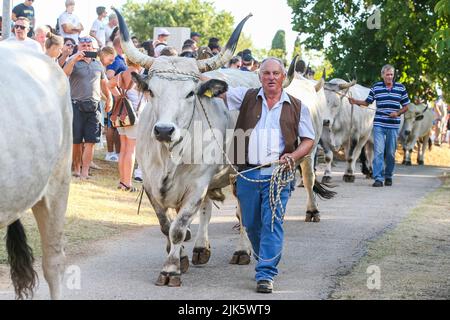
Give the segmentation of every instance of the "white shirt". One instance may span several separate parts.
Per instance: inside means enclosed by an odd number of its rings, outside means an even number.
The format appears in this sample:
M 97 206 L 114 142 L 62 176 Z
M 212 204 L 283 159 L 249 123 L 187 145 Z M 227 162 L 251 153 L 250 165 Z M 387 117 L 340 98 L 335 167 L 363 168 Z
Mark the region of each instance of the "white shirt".
M 97 19 L 96 19 L 93 24 L 91 28 L 91 31 L 95 32 L 95 37 L 102 43 L 98 46 L 104 47 L 106 43 L 106 29 L 105 24 L 101 21 Z
M 258 165 L 265 164 L 279 160 L 280 156 L 285 148 L 285 143 L 281 132 L 280 119 L 282 107 L 284 102 L 291 103 L 288 94 L 283 90 L 280 101 L 278 102 L 269 110 L 265 96 L 262 87 L 258 94 L 263 100 L 261 117 L 257 123 L 255 128 L 250 135 L 248 150 L 249 164 Z M 300 138 L 304 138 L 315 139 L 315 133 L 308 107 L 302 103 L 300 120 L 298 130 Z M 227 98 L 227 105 L 229 110 L 240 110 L 244 98 L 249 88 L 241 87 L 235 88 L 229 88 L 226 94 Z
M 62 26 L 65 24 L 69 24 L 75 27 L 77 27 L 80 22 L 79 18 L 75 15 L 73 13 L 71 14 L 67 12 L 62 13 L 59 18 L 59 23 L 60 33 L 62 37 L 66 38 L 71 38 L 76 42 L 74 43 L 78 44 L 79 33 L 69 34 L 65 33 Z
M 44 53 L 42 47 L 39 42 L 27 37 L 25 40 L 18 40 L 13 34 L 13 36 L 9 38 L 6 40 L 4 41 L 6 42 L 23 45 L 24 46 L 32 50 L 40 53 Z
M 112 46 L 112 40 L 111 42 L 110 38 L 113 32 L 116 27 L 110 27 L 109 24 L 106 24 L 105 27 L 105 31 L 106 43 L 103 44 L 105 45 Z

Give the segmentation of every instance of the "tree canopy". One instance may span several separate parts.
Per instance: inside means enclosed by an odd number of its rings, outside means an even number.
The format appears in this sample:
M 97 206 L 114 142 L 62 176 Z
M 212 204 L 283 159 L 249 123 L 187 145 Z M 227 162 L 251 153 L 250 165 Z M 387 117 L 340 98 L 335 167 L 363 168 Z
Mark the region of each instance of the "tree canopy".
M 307 37 L 303 44 L 309 49 L 324 50 L 325 56 L 332 63 L 334 70 L 332 76 L 346 79 L 356 77 L 361 84 L 369 86 L 380 78 L 380 71 L 383 64 L 390 63 L 396 67 L 397 73 L 397 81 L 403 82 L 411 95 L 427 95 L 434 83 L 438 83 L 446 94 L 450 94 L 448 81 L 450 66 L 450 50 L 439 50 L 437 46 L 443 46 L 435 40 L 435 33 L 448 27 L 448 16 L 443 15 L 446 11 L 435 11 L 436 5 L 442 1 L 448 3 L 450 0 L 344 0 L 287 0 L 294 13 L 293 19 L 294 29 L 302 32 Z
M 217 11 L 211 2 L 196 0 L 178 0 L 174 1 L 168 0 L 150 0 L 144 3 L 138 3 L 132 0 L 128 0 L 123 7 L 123 13 L 128 25 L 132 31 L 134 35 L 141 39 L 148 39 L 153 37 L 153 28 L 158 26 L 173 27 L 187 27 L 194 31 L 202 34 L 200 45 L 207 45 L 208 39 L 212 37 L 219 38 L 222 46 L 226 43 L 233 30 L 234 19 L 230 12 L 222 11 Z
M 285 61 L 286 61 L 286 53 L 287 55 L 286 46 L 285 31 L 283 30 L 278 30 L 275 35 L 272 41 L 271 51 L 270 49 L 269 54 L 271 56 L 277 57 Z

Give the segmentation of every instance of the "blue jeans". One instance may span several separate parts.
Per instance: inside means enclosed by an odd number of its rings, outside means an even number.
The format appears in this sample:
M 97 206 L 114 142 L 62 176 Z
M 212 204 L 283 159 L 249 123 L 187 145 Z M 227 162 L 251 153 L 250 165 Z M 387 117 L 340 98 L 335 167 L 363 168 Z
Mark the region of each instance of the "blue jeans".
M 280 260 L 283 243 L 284 233 L 282 223 L 279 219 L 275 218 L 273 224 L 273 232 L 272 229 L 272 214 L 269 203 L 270 199 L 269 190 L 270 182 L 258 183 L 250 182 L 238 176 L 237 183 L 237 196 L 241 207 L 242 217 L 242 223 L 246 230 L 254 252 L 260 259 L 257 258 L 256 273 L 256 281 L 263 280 L 272 280 L 278 273 L 277 266 Z M 253 179 L 269 179 L 271 175 L 262 175 L 260 170 L 254 170 L 243 174 L 248 178 Z M 281 199 L 284 209 L 286 207 L 290 192 L 290 184 L 282 190 Z M 281 218 L 281 209 L 278 205 L 276 212 L 277 217 Z
M 373 174 L 374 180 L 384 182 L 385 179 L 392 179 L 394 171 L 395 165 L 395 156 L 397 144 L 397 140 L 399 129 L 384 128 L 378 126 L 374 126 L 373 130 L 374 136 L 374 151 L 373 170 Z

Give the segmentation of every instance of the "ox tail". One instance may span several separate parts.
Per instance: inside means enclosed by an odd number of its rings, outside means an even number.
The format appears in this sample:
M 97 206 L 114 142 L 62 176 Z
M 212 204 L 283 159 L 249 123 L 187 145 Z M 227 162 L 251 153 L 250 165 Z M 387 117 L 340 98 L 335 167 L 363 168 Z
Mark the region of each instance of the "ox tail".
M 334 186 L 325 183 L 321 183 L 317 180 L 316 179 L 313 188 L 313 192 L 318 195 L 320 199 L 324 200 L 326 199 L 328 200 L 333 198 L 337 193 L 328 189 L 329 188 L 334 188 Z
M 432 149 L 433 143 L 431 137 L 429 137 L 428 140 L 428 148 L 430 152 Z
M 36 286 L 37 280 L 37 274 L 33 268 L 34 259 L 31 247 L 27 243 L 27 237 L 23 226 L 19 220 L 18 220 L 8 226 L 6 238 L 6 247 L 8 255 L 8 260 L 10 267 L 10 273 L 17 299 L 32 298 L 33 296 L 33 291 Z

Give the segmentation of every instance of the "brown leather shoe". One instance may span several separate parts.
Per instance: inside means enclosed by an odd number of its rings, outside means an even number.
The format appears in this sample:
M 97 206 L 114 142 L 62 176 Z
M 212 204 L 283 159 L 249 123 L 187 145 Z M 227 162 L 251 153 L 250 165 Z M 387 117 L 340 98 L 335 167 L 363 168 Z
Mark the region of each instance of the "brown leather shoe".
M 269 280 L 259 280 L 257 283 L 257 285 L 256 292 L 261 293 L 272 293 L 273 289 L 273 281 Z

